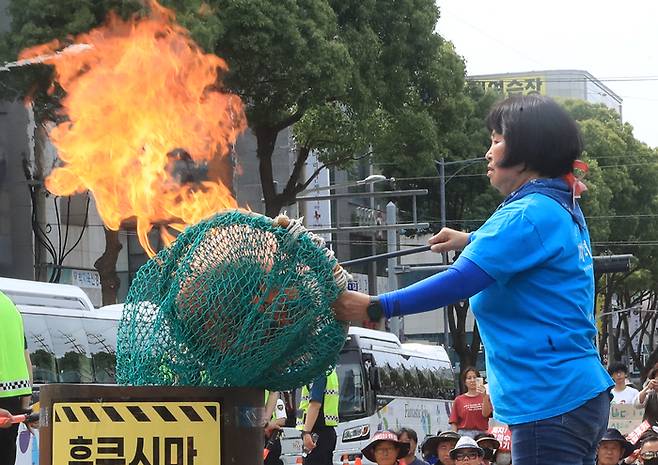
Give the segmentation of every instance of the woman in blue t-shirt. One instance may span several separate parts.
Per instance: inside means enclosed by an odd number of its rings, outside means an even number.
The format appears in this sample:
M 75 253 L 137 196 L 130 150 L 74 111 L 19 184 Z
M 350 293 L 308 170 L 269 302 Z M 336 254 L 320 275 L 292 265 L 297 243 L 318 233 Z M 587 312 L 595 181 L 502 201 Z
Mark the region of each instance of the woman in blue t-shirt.
M 343 293 L 333 305 L 338 319 L 359 321 L 428 311 L 469 297 L 485 347 L 488 379 L 495 418 L 511 426 L 513 461 L 514 465 L 589 465 L 594 463 L 597 444 L 607 426 L 612 381 L 600 362 L 595 346 L 593 262 L 589 235 L 583 214 L 576 200 L 583 186 L 572 172 L 583 147 L 577 125 L 564 109 L 549 98 L 537 95 L 511 97 L 494 106 L 487 119 L 492 145 L 485 155 L 490 183 L 506 198 L 482 227 L 470 234 L 445 228 L 429 240 L 434 252 L 464 250 L 448 270 L 406 288 L 374 297 L 350 291 Z

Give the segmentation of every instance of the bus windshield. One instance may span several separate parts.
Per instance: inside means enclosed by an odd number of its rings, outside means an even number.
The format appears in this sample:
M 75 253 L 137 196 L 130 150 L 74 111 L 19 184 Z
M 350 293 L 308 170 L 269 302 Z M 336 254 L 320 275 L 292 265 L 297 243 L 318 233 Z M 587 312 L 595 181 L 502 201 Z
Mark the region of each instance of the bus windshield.
M 341 420 L 343 417 L 349 418 L 366 412 L 365 379 L 365 373 L 360 358 L 360 353 L 356 350 L 348 350 L 341 353 L 339 362 L 336 368 L 340 386 L 339 409 Z
M 444 361 L 413 355 L 409 355 L 399 352 L 373 351 L 372 354 L 380 374 L 381 389 L 378 394 L 384 396 L 453 400 L 455 394 L 452 370 L 449 361 Z

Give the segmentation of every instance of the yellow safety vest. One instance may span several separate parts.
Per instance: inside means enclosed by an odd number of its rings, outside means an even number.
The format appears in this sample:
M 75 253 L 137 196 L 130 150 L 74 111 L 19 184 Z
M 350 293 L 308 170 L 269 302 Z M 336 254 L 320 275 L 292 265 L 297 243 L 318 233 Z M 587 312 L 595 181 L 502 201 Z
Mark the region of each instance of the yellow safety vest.
M 270 392 L 269 390 L 265 390 L 265 395 L 264 406 L 266 406 L 269 398 Z M 272 414 L 271 420 L 274 421 L 277 419 L 276 416 L 276 405 L 275 408 Z
M 326 426 L 337 426 L 339 421 L 338 409 L 339 403 L 339 382 L 337 374 L 334 369 L 329 376 L 328 374 L 324 393 L 323 404 L 324 421 Z M 310 393 L 308 387 L 304 385 L 301 391 L 301 400 L 299 406 L 298 415 L 296 421 L 296 429 L 303 430 L 310 401 Z
M 0 398 L 4 398 L 31 395 L 32 390 L 24 353 L 24 330 L 21 315 L 11 300 L 0 291 L 0 324 L 2 328 L 0 332 Z

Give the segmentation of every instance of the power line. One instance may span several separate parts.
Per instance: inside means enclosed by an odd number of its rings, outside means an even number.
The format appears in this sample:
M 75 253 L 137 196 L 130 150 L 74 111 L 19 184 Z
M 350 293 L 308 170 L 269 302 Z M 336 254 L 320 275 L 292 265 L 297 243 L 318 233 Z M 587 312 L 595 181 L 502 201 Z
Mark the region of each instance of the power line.
M 642 166 L 654 166 L 658 167 L 658 159 L 656 162 L 642 163 L 612 164 L 614 165 L 601 165 L 598 167 L 602 169 L 627 167 Z M 396 182 L 408 181 L 421 180 L 437 180 L 441 177 L 436 175 L 432 176 L 403 177 L 395 177 Z M 450 177 L 455 178 L 480 177 L 486 177 L 486 173 L 475 173 L 473 174 L 458 174 Z

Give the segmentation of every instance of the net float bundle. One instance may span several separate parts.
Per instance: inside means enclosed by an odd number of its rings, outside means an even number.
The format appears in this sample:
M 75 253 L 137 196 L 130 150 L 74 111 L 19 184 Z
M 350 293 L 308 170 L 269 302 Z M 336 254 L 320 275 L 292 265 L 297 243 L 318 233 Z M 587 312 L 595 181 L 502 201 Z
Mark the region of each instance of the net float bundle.
M 116 380 L 120 385 L 45 385 L 42 390 L 40 465 L 83 464 L 215 465 L 226 464 L 262 464 L 264 389 L 279 390 L 294 389 L 331 370 L 345 341 L 347 326 L 335 320 L 331 304 L 347 286 L 348 276 L 321 238 L 304 229 L 300 221 L 281 216 L 274 219 L 250 212 L 232 210 L 218 214 L 184 230 L 173 243 L 141 267 L 129 290 L 118 332 Z
M 247 211 L 231 210 L 223 212 L 186 229 L 170 247 L 164 249 L 140 268 L 129 290 L 118 332 L 117 353 L 117 380 L 120 384 L 139 385 L 169 385 L 227 387 L 254 387 L 279 391 L 293 389 L 312 382 L 316 377 L 334 367 L 347 333 L 347 326 L 335 319 L 331 304 L 346 287 L 349 277 L 320 237 L 306 230 L 300 222 L 281 215 L 274 219 Z

